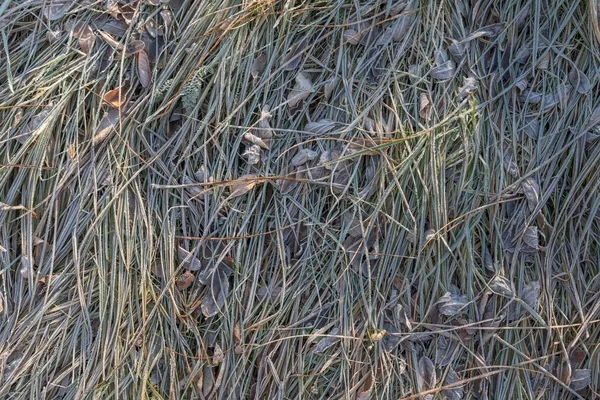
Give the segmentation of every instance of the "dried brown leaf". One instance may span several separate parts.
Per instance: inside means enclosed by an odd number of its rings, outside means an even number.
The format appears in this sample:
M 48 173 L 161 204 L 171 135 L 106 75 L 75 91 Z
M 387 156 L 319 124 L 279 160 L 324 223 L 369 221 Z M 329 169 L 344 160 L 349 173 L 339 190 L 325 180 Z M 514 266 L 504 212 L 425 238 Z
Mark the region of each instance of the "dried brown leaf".
M 358 392 L 356 398 L 356 400 L 366 400 L 370 398 L 374 383 L 373 373 L 369 372 L 368 372 L 366 377 L 365 378 L 361 388 Z
M 256 178 L 258 177 L 254 174 L 248 174 L 242 176 L 238 179 L 234 181 L 229 184 L 230 192 L 229 198 L 232 199 L 243 195 L 249 192 L 257 183 Z
M 77 37 L 79 46 L 84 53 L 89 54 L 90 51 L 95 41 L 95 36 L 93 31 L 91 27 L 87 24 L 77 24 L 80 25 L 78 29 L 74 29 L 74 36 Z
M 150 85 L 151 79 L 150 62 L 147 54 L 143 49 L 137 53 L 137 70 L 139 81 L 143 88 L 147 88 Z
M 183 291 L 184 291 L 190 287 L 193 283 L 195 279 L 195 275 L 192 272 L 188 271 L 184 271 L 182 274 L 177 277 L 176 282 L 176 286 L 178 290 Z
M 243 138 L 246 142 L 259 146 L 264 149 L 269 149 L 269 146 L 259 137 L 255 135 L 249 131 L 248 131 L 243 134 Z
M 220 344 L 215 344 L 213 352 L 212 360 L 212 364 L 214 365 L 218 365 L 222 363 L 224 358 L 224 354 L 223 351 L 219 345 Z
M 145 50 L 146 45 L 144 41 L 140 40 L 133 40 L 128 43 L 126 48 L 125 50 L 125 54 L 126 56 L 130 56 L 136 54 Z M 148 57 L 147 55 L 146 53 L 146 57 Z
M 123 44 L 114 39 L 110 34 L 101 30 L 98 31 L 99 34 L 104 40 L 107 43 L 113 48 L 117 50 L 123 50 L 124 48 Z
M 233 331 L 233 339 L 236 344 L 240 344 L 242 340 L 241 341 L 242 337 L 240 324 L 241 323 L 237 322 L 234 324 Z
M 432 105 L 431 98 L 428 94 L 424 93 L 420 93 L 420 99 L 419 114 L 423 119 L 428 120 L 430 119 Z
M 119 87 L 109 91 L 103 96 L 103 100 L 107 103 L 112 107 L 119 109 L 125 104 L 126 100 L 126 87 Z
M 116 132 L 118 130 L 120 115 L 119 111 L 115 109 L 109 109 L 105 114 L 101 120 L 93 136 L 92 141 L 93 145 L 96 145 L 105 140 L 112 132 Z
M 524 286 L 522 291 L 519 297 L 523 300 L 523 302 L 534 310 L 536 310 L 539 299 L 541 288 L 540 281 L 536 280 L 531 282 Z

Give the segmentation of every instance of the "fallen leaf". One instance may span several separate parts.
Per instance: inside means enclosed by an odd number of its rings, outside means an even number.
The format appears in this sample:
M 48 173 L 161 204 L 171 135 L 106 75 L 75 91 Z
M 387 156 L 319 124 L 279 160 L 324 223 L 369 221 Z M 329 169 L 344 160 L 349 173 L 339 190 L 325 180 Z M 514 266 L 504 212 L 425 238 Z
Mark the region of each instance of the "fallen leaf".
M 223 307 L 230 290 L 228 276 L 229 274 L 227 269 L 223 267 L 224 263 L 220 263 L 219 266 L 215 267 L 202 282 L 207 285 L 207 291 L 202 299 L 201 310 L 204 316 L 207 318 L 217 315 Z
M 544 70 L 548 69 L 550 58 L 550 52 L 547 51 L 539 60 L 536 67 L 538 68 L 536 69 Z
M 457 97 L 458 101 L 461 101 L 477 90 L 477 83 L 476 79 L 471 77 L 468 77 L 463 79 L 463 86 L 459 88 L 459 93 L 458 91 Z
M 124 93 L 126 89 L 123 87 L 119 87 L 105 93 L 102 99 L 112 107 L 119 109 L 125 104 L 125 93 Z
M 536 310 L 539 299 L 541 288 L 540 281 L 534 280 L 524 286 L 522 291 L 519 296 L 523 301 L 526 304 L 534 310 Z
M 306 124 L 304 128 L 304 131 L 319 135 L 327 133 L 334 129 L 336 125 L 336 122 L 330 119 L 325 118 L 317 121 Z
M 256 81 L 261 77 L 264 72 L 266 68 L 268 59 L 266 54 L 262 53 L 254 59 L 252 66 L 251 72 L 252 78 L 253 76 L 254 81 Z
M 195 276 L 192 272 L 188 271 L 184 271 L 181 275 L 178 276 L 175 283 L 178 290 L 183 291 L 184 291 L 189 288 L 193 284 L 195 277 Z
M 114 39 L 110 34 L 101 30 L 98 31 L 98 32 L 100 36 L 104 39 L 104 41 L 110 45 L 113 49 L 118 50 L 123 50 L 124 48 L 123 44 Z
M 243 138 L 245 141 L 255 145 L 257 145 L 264 149 L 269 149 L 269 146 L 259 137 L 255 135 L 249 131 L 248 131 L 243 134 Z
M 358 392 L 356 398 L 356 400 L 366 400 L 370 398 L 373 387 L 374 380 L 373 378 L 373 374 L 370 372 L 368 372 L 366 377 L 365 378 L 361 388 Z
M 56 274 L 52 274 L 44 276 L 37 282 L 41 285 L 42 285 L 47 288 L 49 285 L 60 277 L 60 275 Z
M 524 131 L 527 136 L 534 140 L 537 140 L 539 136 L 540 125 L 537 119 L 531 117 L 527 117 L 526 116 L 525 121 Z
M 140 40 L 131 40 L 127 45 L 125 51 L 125 56 L 129 56 L 134 55 L 140 52 L 145 50 L 146 45 L 144 41 Z
M 462 400 L 464 395 L 462 387 L 458 386 L 443 390 L 443 392 L 447 399 L 448 400 Z M 446 375 L 445 384 L 449 386 L 455 384 L 461 380 L 455 370 L 450 367 Z
M 414 24 L 416 20 L 416 12 L 410 10 L 406 10 L 405 15 L 398 17 L 392 28 L 392 40 L 397 41 L 401 41 L 407 35 L 411 28 Z
M 241 155 L 245 158 L 248 165 L 255 165 L 259 163 L 260 162 L 261 154 L 261 149 L 258 145 L 254 144 L 245 149 L 244 153 Z
M 537 226 L 528 226 L 525 230 L 523 234 L 523 242 L 532 249 L 537 250 L 540 248 L 539 245 L 539 241 L 538 230 Z
M 311 79 L 309 75 L 303 72 L 299 72 L 295 79 L 296 83 L 295 85 L 288 95 L 287 101 L 289 108 L 293 109 L 297 107 L 299 103 L 305 100 L 313 92 L 313 88 Z
M 542 94 L 538 92 L 531 90 L 527 90 L 523 92 L 522 92 L 519 98 L 522 102 L 530 104 L 539 104 L 542 100 Z
M 243 195 L 249 192 L 257 183 L 256 179 L 254 179 L 258 177 L 254 174 L 248 174 L 242 176 L 238 179 L 234 181 L 229 184 L 230 191 L 229 200 Z
M 258 289 L 256 294 L 260 301 L 267 299 L 271 301 L 275 300 L 281 293 L 283 289 L 279 286 L 272 287 L 268 285 L 267 286 L 263 286 Z
M 203 268 L 202 262 L 190 252 L 186 250 L 179 245 L 177 251 L 179 261 L 187 271 L 197 271 Z
M 300 149 L 297 154 L 292 158 L 291 163 L 292 166 L 297 167 L 302 165 L 309 161 L 311 161 L 317 158 L 319 154 L 318 152 L 307 149 Z
M 591 369 L 577 369 L 572 372 L 570 388 L 576 391 L 582 390 L 591 384 Z
M 329 99 L 338 83 L 339 79 L 336 77 L 332 77 L 334 78 L 329 78 L 324 84 L 324 97 L 325 99 Z
M 514 297 L 514 292 L 511 283 L 508 279 L 501 275 L 496 275 L 490 283 L 489 286 L 492 291 L 503 296 L 511 298 Z
M 444 81 L 450 79 L 454 75 L 455 71 L 455 64 L 452 60 L 448 60 L 430 70 L 430 75 L 435 79 L 439 81 Z
M 521 188 L 527 200 L 529 210 L 532 212 L 536 209 L 539 203 L 540 199 L 539 190 L 539 186 L 536 180 L 532 178 L 526 178 L 521 184 Z
M 44 15 L 51 21 L 55 21 L 63 17 L 73 3 L 72 1 L 63 0 L 63 1 L 58 0 L 50 1 L 50 4 L 44 8 Z
M 219 344 L 215 344 L 213 352 L 212 360 L 212 364 L 214 365 L 218 365 L 222 363 L 224 358 L 224 354 Z
M 143 88 L 147 88 L 150 84 L 151 80 L 150 63 L 147 53 L 143 50 L 142 50 L 137 53 L 137 69 L 139 81 Z
M 327 336 L 323 337 L 317 344 L 313 352 L 317 354 L 322 353 L 339 341 L 339 337 L 336 336 L 341 332 L 338 327 L 331 329 Z
M 541 102 L 540 107 L 541 109 L 545 110 L 555 106 L 559 104 L 565 104 L 568 98 L 569 98 L 569 94 L 572 88 L 570 84 L 561 86 L 555 91 L 544 96 Z
M 438 307 L 441 314 L 448 316 L 453 316 L 461 312 L 467 311 L 464 309 L 468 302 L 467 297 L 454 294 L 447 292 L 440 299 L 438 303 Z
M 287 71 L 291 71 L 297 68 L 300 64 L 302 60 L 302 54 L 306 48 L 308 44 L 307 38 L 298 44 L 293 46 L 288 52 L 282 61 L 283 70 Z
M 431 102 L 431 98 L 428 94 L 424 93 L 420 93 L 420 99 L 419 114 L 423 119 L 428 120 L 430 119 L 432 105 Z
M 419 392 L 424 392 L 430 390 L 434 388 L 437 382 L 437 378 L 434 363 L 426 356 L 422 356 L 418 363 L 417 377 L 418 379 L 418 386 Z M 424 397 L 428 399 L 433 399 L 433 393 Z
M 345 30 L 343 35 L 345 42 L 346 42 L 352 45 L 357 45 L 363 37 L 364 33 L 355 29 L 351 28 Z
M 235 343 L 237 344 L 241 343 L 241 339 L 242 337 L 240 324 L 241 323 L 237 322 L 234 324 L 233 331 L 233 338 Z
M 592 86 L 587 76 L 580 70 L 574 66 L 569 75 L 569 81 L 573 87 L 577 90 L 578 93 L 582 94 L 586 94 L 592 90 Z
M 119 111 L 114 109 L 109 109 L 107 113 L 103 117 L 98 125 L 92 139 L 92 142 L 94 146 L 98 144 L 107 138 L 112 131 L 116 132 L 118 128 L 120 118 Z
M 95 41 L 95 37 L 94 33 L 92 29 L 88 24 L 83 23 L 79 23 L 74 26 L 73 31 L 74 37 L 78 38 L 78 43 L 82 51 L 87 54 L 89 53 Z

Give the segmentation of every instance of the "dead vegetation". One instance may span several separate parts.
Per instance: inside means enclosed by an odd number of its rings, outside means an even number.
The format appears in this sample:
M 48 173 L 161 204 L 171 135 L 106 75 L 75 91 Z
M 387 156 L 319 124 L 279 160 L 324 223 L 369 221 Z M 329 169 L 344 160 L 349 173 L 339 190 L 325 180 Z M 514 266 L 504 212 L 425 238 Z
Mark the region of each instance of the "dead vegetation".
M 20 399 L 141 398 L 154 399 L 382 399 L 417 398 L 544 399 L 600 397 L 600 125 L 598 15 L 595 0 L 312 1 L 290 0 L 112 0 L 104 1 L 0 1 L 0 398 Z

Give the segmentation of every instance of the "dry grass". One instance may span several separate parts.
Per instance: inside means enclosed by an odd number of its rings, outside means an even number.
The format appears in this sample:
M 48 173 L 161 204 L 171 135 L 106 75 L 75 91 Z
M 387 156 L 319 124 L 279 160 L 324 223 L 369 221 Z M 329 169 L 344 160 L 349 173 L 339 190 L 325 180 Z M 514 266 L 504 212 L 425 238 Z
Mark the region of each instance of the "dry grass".
M 337 399 L 460 398 L 515 399 L 600 398 L 600 150 L 596 126 L 600 121 L 597 79 L 600 66 L 593 7 L 580 0 L 430 1 L 171 0 L 162 6 L 159 1 L 80 1 L 2 0 L 0 26 L 0 398 L 13 399 L 197 399 Z

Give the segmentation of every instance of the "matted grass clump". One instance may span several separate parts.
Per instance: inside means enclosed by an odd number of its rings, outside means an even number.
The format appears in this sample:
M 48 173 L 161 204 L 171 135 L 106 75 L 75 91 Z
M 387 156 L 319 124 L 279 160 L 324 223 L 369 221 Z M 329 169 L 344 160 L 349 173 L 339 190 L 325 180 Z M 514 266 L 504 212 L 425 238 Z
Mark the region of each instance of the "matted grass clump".
M 150 0 L 108 1 L 0 1 L 0 398 L 13 399 L 443 399 L 587 399 L 600 398 L 600 124 L 598 15 L 594 1 L 511 0 L 451 1 Z

